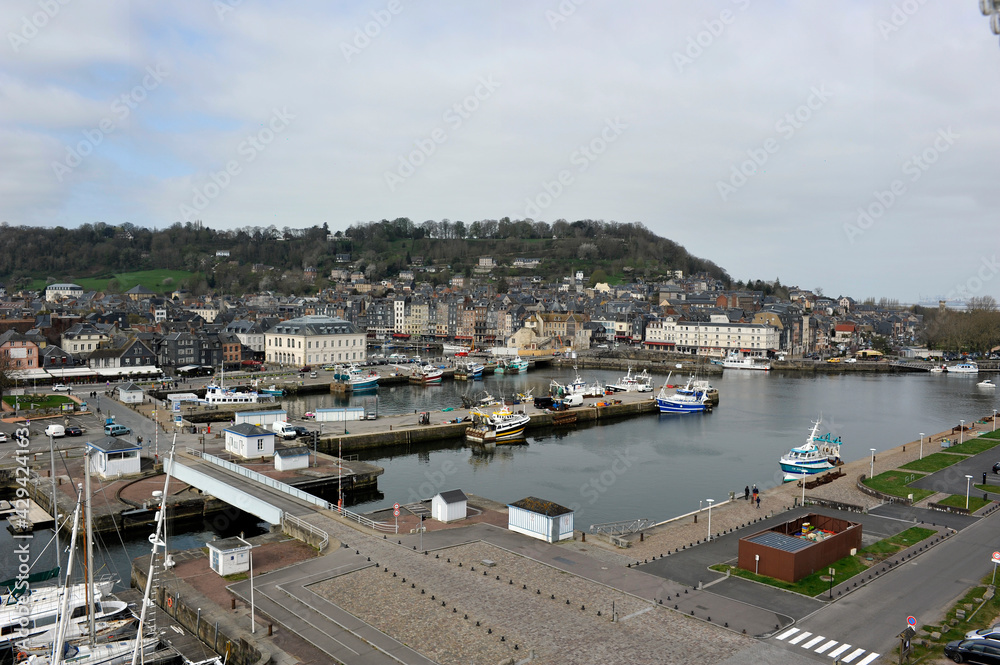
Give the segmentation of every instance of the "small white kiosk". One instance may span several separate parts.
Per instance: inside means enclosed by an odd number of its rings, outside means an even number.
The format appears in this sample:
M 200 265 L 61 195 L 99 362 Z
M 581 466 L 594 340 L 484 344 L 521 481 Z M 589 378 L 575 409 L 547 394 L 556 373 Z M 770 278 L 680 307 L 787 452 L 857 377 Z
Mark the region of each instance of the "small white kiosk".
M 129 382 L 118 386 L 117 390 L 120 402 L 127 404 L 141 404 L 144 400 L 144 394 L 143 389 L 131 382 Z
M 274 466 L 277 471 L 285 471 L 306 468 L 309 466 L 309 462 L 310 450 L 304 446 L 295 446 L 297 447 L 277 448 L 274 452 Z
M 275 433 L 249 423 L 243 423 L 229 427 L 224 430 L 225 444 L 226 451 L 244 458 L 259 457 L 270 457 L 274 455 L 275 439 Z
M 251 546 L 246 544 L 237 537 L 206 542 L 210 555 L 210 566 L 212 570 L 221 576 L 225 576 L 248 571 L 250 566 L 250 556 Z
M 573 537 L 574 523 L 574 512 L 570 509 L 550 501 L 543 500 L 535 497 L 527 497 L 521 500 L 508 505 L 509 511 L 509 518 L 508 529 L 512 531 L 550 542 L 556 542 Z
M 141 470 L 140 452 L 143 446 L 135 444 L 116 437 L 105 437 L 96 441 L 88 442 L 87 445 L 90 450 L 90 470 L 105 479 L 138 474 Z
M 467 518 L 467 497 L 461 489 L 440 492 L 432 498 L 431 506 L 432 518 L 445 523 Z

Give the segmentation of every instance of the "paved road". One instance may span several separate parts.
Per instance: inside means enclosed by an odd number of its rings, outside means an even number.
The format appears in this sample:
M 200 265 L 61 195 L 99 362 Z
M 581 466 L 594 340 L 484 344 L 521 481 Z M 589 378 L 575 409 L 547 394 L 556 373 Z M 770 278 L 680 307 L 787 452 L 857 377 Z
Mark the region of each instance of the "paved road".
M 1000 477 L 991 473 L 993 464 L 1000 461 L 996 450 L 987 450 L 946 468 L 911 483 L 914 487 L 952 494 L 965 495 L 968 481 L 965 474 L 972 475 L 971 484 L 982 484 L 982 473 L 987 471 L 987 482 L 991 484 L 1000 484 Z M 973 494 L 982 495 L 981 491 L 971 488 Z
M 858 648 L 884 653 L 896 645 L 895 637 L 905 626 L 906 616 L 916 616 L 918 626 L 935 622 L 941 614 L 991 570 L 990 555 L 997 547 L 997 520 L 995 512 L 906 563 L 895 567 L 872 582 L 796 624 L 800 632 L 779 640 L 781 632 L 771 642 L 787 643 L 805 631 L 814 634 L 790 648 L 799 649 L 819 636 L 853 646 L 849 654 Z M 829 660 L 830 653 L 824 653 L 820 658 Z M 813 648 L 821 648 L 825 642 L 816 644 Z

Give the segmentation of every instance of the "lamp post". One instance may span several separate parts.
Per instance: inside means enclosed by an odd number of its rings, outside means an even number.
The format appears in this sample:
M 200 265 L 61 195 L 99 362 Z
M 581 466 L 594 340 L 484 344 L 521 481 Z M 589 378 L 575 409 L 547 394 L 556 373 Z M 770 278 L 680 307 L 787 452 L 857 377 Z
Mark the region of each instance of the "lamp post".
M 708 540 L 712 540 L 711 516 L 711 512 L 712 504 L 714 503 L 714 499 L 705 499 L 708 504 Z
M 960 446 L 964 441 L 964 420 L 960 420 Z
M 924 433 L 920 433 L 920 454 L 919 459 L 922 459 L 922 454 L 923 438 L 925 435 Z
M 252 551 L 254 546 L 243 538 L 243 532 L 237 537 L 241 542 L 250 547 L 249 558 L 249 564 L 250 566 L 249 573 L 251 604 L 251 634 L 255 633 L 255 606 L 254 597 L 253 574 Z
M 966 474 L 967 482 L 966 510 L 970 509 L 969 508 L 969 501 L 971 485 L 971 480 L 974 476 Z
M 869 478 L 873 477 L 874 473 L 874 467 L 875 455 L 876 449 L 874 448 L 870 448 L 872 454 L 871 457 L 870 474 Z
M 996 431 L 996 420 L 997 410 L 995 407 L 993 410 L 993 431 Z
M 755 575 L 758 574 L 759 568 L 759 562 L 760 556 L 759 554 L 755 554 Z

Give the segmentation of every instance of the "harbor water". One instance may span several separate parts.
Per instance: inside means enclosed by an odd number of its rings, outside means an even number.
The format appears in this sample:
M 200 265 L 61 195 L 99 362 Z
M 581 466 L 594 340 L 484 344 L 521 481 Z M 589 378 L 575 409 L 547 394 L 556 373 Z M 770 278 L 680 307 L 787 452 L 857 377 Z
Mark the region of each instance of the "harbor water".
M 535 495 L 576 509 L 577 529 L 604 522 L 642 518 L 660 520 L 698 509 L 708 499 L 720 501 L 750 485 L 766 488 L 783 482 L 777 459 L 790 448 L 804 442 L 813 421 L 822 415 L 821 431 L 843 437 L 842 456 L 847 461 L 869 457 L 871 447 L 879 451 L 919 439 L 919 433 L 935 433 L 990 414 L 997 403 L 995 395 L 977 388 L 975 376 L 919 374 L 817 374 L 729 370 L 711 380 L 721 393 L 721 403 L 711 414 L 649 415 L 605 424 L 532 432 L 524 445 L 498 446 L 492 450 L 469 447 L 461 439 L 428 446 L 374 452 L 362 458 L 386 469 L 379 481 L 380 497 L 352 508 L 364 512 L 430 497 L 438 491 L 457 488 L 505 503 Z M 377 394 L 380 415 L 431 411 L 432 421 L 449 417 L 441 409 L 460 404 L 462 394 L 487 390 L 496 397 L 532 390 L 535 395 L 546 394 L 550 379 L 566 382 L 575 376 L 575 371 L 552 368 L 523 375 L 487 377 L 481 382 L 446 382 L 440 386 L 381 387 Z M 292 415 L 320 407 L 374 404 L 374 395 L 356 395 L 347 400 L 329 395 L 315 395 L 284 402 Z M 581 376 L 588 381 L 614 382 L 622 373 L 582 369 Z M 667 377 L 654 375 L 657 388 Z M 684 379 L 674 375 L 671 384 Z M 935 451 L 927 444 L 925 454 Z

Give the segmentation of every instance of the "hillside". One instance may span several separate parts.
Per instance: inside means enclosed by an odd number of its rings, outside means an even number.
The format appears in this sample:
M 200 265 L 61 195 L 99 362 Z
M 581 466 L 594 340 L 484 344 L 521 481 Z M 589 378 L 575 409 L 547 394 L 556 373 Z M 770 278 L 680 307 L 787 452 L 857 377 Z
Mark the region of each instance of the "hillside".
M 447 282 L 454 274 L 471 274 L 480 257 L 491 257 L 505 268 L 494 271 L 494 276 L 539 275 L 546 280 L 558 280 L 576 270 L 613 282 L 664 279 L 678 269 L 686 275 L 703 271 L 729 283 L 729 275 L 714 263 L 690 255 L 680 244 L 657 236 L 639 223 L 622 224 L 588 220 L 549 223 L 507 219 L 472 222 L 426 221 L 420 224 L 404 218 L 356 224 L 331 234 L 326 224 L 305 229 L 249 228 L 215 231 L 197 222 L 153 230 L 131 225 L 87 224 L 75 229 L 2 225 L 0 236 L 0 282 L 9 289 L 42 287 L 48 282 L 74 281 L 88 288 L 124 291 L 139 283 L 160 293 L 181 287 L 197 292 L 208 290 L 236 294 L 263 289 L 302 294 L 322 288 L 332 268 L 362 270 L 369 280 L 382 280 L 410 267 L 416 257 L 438 269 L 421 277 L 438 284 Z M 541 263 L 531 269 L 510 267 L 516 258 L 541 259 Z M 311 284 L 303 271 L 314 267 L 319 278 Z M 337 255 L 350 255 L 350 261 L 337 262 Z

